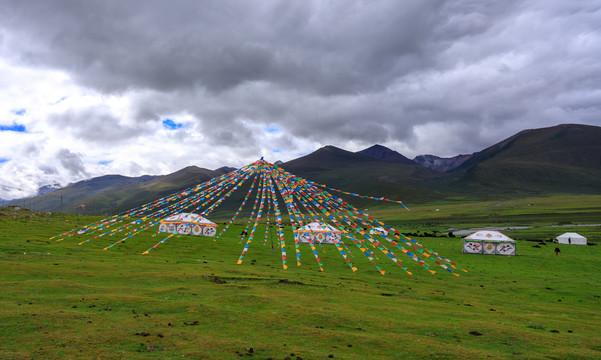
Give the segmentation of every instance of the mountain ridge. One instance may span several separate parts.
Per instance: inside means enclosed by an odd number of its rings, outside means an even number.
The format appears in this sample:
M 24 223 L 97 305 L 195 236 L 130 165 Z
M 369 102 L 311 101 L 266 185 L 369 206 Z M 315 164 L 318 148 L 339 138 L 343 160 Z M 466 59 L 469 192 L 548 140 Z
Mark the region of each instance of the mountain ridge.
M 378 145 L 356 152 L 352 152 L 329 145 L 303 156 L 278 165 L 284 169 L 298 176 L 339 189 L 371 196 L 381 196 L 414 202 L 427 202 L 450 198 L 478 198 L 525 196 L 546 193 L 601 193 L 601 127 L 573 124 L 563 124 L 551 127 L 523 130 L 472 155 L 461 155 L 451 158 L 442 158 L 426 155 L 417 156 L 418 161 L 408 159 L 394 150 Z M 73 212 L 98 212 L 108 209 L 112 211 L 125 210 L 208 180 L 233 170 L 230 166 L 212 170 L 190 166 L 167 175 L 130 178 L 120 175 L 107 175 L 82 181 L 60 189 L 64 202 L 63 210 Z M 57 190 L 30 199 L 39 210 L 56 211 L 60 210 Z M 431 161 L 430 166 L 424 165 L 424 161 Z
M 77 212 L 85 214 L 101 213 L 107 211 L 117 212 L 131 208 L 209 180 L 214 177 L 219 176 L 234 168 L 223 167 L 216 170 L 211 170 L 193 166 L 189 166 L 170 174 L 157 176 L 145 175 L 138 177 L 129 177 L 115 174 L 105 175 L 73 183 L 63 188 L 31 198 L 12 200 L 5 204 L 18 204 L 22 202 L 34 204 L 36 210 L 45 211 L 58 211 L 62 208 L 66 212 Z

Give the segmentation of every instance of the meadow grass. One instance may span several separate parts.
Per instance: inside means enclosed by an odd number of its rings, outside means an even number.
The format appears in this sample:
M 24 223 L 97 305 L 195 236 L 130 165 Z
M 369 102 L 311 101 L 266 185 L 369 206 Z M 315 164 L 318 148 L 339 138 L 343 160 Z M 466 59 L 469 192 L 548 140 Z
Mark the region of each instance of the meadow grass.
M 321 273 L 308 245 L 301 245 L 301 267 L 296 267 L 292 237 L 286 236 L 289 269 L 283 270 L 279 245 L 264 240 L 264 228 L 260 227 L 241 265 L 235 265 L 244 245 L 238 238 L 243 226 L 236 225 L 221 239 L 188 236 L 174 237 L 146 255 L 140 254 L 163 238 L 148 231 L 106 251 L 102 249 L 121 238 L 108 236 L 77 245 L 88 237 L 81 235 L 56 242 L 48 237 L 98 219 L 94 218 L 36 214 L 6 214 L 0 218 L 0 358 L 15 359 L 66 358 L 139 359 L 234 359 L 238 358 L 281 359 L 425 359 L 489 358 L 500 359 L 601 359 L 601 276 L 599 269 L 601 246 L 561 246 L 561 257 L 552 252 L 557 244 L 519 241 L 517 257 L 461 254 L 461 238 L 419 237 L 415 239 L 468 270 L 455 277 L 438 267 L 433 275 L 399 252 L 398 257 L 414 275 L 408 275 L 381 253 L 376 261 L 387 273 L 382 276 L 356 247 L 351 249 L 357 271 L 353 273 L 334 247 L 317 248 L 325 270 Z M 410 211 L 373 210 L 378 217 L 424 231 L 452 226 L 489 224 L 488 218 L 479 218 L 479 208 L 495 208 L 495 203 L 471 203 L 451 208 L 453 204 L 440 204 L 436 208 L 446 214 L 436 220 L 428 206 Z M 528 207 L 532 200 L 514 205 L 501 203 L 501 217 L 525 214 L 535 219 L 528 225 L 581 222 L 575 214 L 594 212 L 593 205 L 576 210 L 578 201 L 568 201 L 559 207 L 554 201 Z M 533 239 L 550 237 L 546 227 L 515 230 L 513 236 Z M 563 209 L 561 220 L 547 216 Z M 599 231 L 592 226 L 587 232 Z M 588 240 L 595 244 L 599 237 Z

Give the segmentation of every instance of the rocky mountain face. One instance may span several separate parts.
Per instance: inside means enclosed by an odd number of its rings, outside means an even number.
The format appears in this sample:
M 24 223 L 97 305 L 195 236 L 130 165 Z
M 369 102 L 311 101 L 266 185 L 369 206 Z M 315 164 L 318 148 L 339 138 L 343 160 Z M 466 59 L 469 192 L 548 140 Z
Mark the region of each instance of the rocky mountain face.
M 413 161 L 418 164 L 436 171 L 442 172 L 446 172 L 451 170 L 459 166 L 471 158 L 473 154 L 468 155 L 458 155 L 454 157 L 448 158 L 439 157 L 434 155 L 420 155 L 414 158 Z

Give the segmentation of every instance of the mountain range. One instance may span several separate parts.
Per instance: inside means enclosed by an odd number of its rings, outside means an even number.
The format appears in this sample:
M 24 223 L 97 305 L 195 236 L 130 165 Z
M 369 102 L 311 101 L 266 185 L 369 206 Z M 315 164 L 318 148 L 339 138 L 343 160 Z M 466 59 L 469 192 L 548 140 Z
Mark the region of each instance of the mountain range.
M 380 145 L 375 145 L 358 152 L 351 152 L 332 146 L 325 146 L 308 155 L 284 163 L 278 162 L 280 167 L 298 176 L 345 191 L 374 196 L 381 196 L 401 200 L 407 203 L 420 203 L 446 199 L 488 199 L 538 195 L 548 193 L 601 194 L 601 127 L 584 125 L 566 124 L 552 127 L 522 131 L 494 145 L 475 153 L 448 158 L 442 158 L 431 155 L 420 155 L 412 160 L 395 151 Z M 235 169 L 226 167 L 214 170 L 190 166 L 168 175 L 132 177 L 108 175 L 74 183 L 58 191 L 50 192 L 27 200 L 39 211 L 60 211 L 62 198 L 62 211 L 87 213 L 116 212 L 128 209 L 208 180 Z

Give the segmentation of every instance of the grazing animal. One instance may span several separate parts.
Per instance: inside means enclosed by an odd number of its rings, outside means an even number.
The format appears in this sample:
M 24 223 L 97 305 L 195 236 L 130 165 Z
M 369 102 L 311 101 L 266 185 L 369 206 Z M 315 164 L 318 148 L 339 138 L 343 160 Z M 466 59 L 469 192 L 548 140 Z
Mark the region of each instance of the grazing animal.
M 561 255 L 561 252 L 559 248 L 557 246 L 555 249 L 555 255 Z

